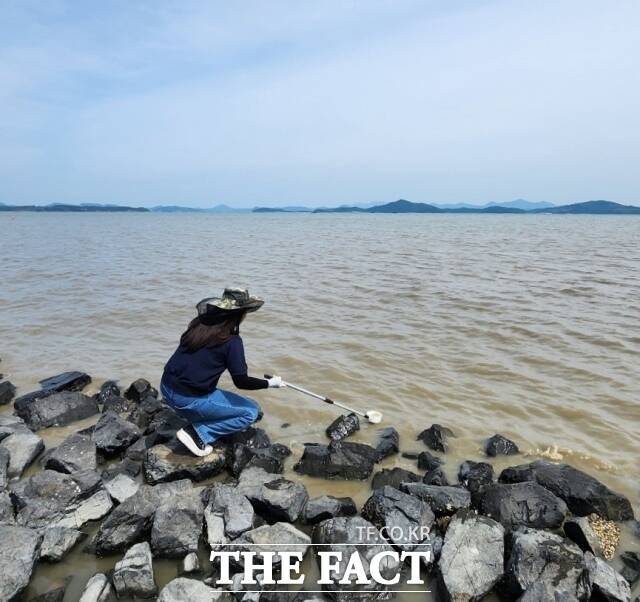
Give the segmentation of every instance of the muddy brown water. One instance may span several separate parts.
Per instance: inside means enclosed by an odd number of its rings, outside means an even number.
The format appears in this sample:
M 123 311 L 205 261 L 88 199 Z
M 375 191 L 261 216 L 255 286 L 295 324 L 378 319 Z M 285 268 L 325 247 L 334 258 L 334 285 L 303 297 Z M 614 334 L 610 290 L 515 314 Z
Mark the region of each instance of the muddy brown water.
M 518 458 L 492 460 L 496 469 L 541 457 L 567 461 L 629 497 L 637 513 L 640 509 L 639 467 L 640 431 L 640 218 L 607 216 L 253 215 L 84 215 L 0 214 L 0 358 L 0 371 L 18 386 L 20 394 L 36 388 L 39 379 L 73 368 L 92 374 L 91 393 L 106 379 L 117 378 L 123 386 L 142 375 L 157 385 L 163 366 L 199 299 L 218 293 L 226 283 L 246 286 L 267 300 L 263 308 L 247 320 L 242 331 L 251 371 L 279 373 L 288 380 L 364 409 L 378 409 L 400 431 L 403 451 L 424 450 L 415 435 L 436 421 L 455 432 L 444 468 L 452 479 L 462 459 L 483 459 L 482 442 L 497 431 L 515 440 L 524 454 Z M 254 396 L 266 410 L 262 426 L 274 439 L 292 446 L 288 473 L 307 441 L 324 441 L 324 427 L 334 418 L 336 410 L 286 389 L 257 392 Z M 28 595 L 43 592 L 70 577 L 66 601 L 76 600 L 90 574 L 111 569 L 118 557 L 98 559 L 77 547 L 64 563 L 37 567 Z M 360 505 L 370 495 L 368 483 L 304 479 L 310 494 L 352 495 Z M 40 432 L 49 448 L 92 420 Z M 177 575 L 177 561 L 154 561 L 159 586 Z M 366 426 L 354 440 L 375 442 L 377 427 Z M 621 549 L 640 549 L 637 540 L 625 529 Z M 397 456 L 382 464 L 415 469 L 415 463 Z M 417 595 L 400 593 L 398 600 L 414 600 Z M 225 376 L 220 386 L 233 387 Z

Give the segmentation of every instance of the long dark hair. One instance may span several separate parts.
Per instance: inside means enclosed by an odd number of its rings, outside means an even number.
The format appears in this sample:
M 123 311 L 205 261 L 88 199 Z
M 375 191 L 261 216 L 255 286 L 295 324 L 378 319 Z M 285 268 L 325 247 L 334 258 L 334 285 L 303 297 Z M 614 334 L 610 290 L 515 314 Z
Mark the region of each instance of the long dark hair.
M 180 345 L 186 347 L 188 352 L 192 353 L 206 347 L 218 345 L 224 343 L 232 336 L 239 333 L 239 326 L 247 313 L 242 313 L 219 324 L 207 325 L 201 322 L 199 317 L 194 318 L 189 324 L 186 331 L 181 336 L 180 341 Z

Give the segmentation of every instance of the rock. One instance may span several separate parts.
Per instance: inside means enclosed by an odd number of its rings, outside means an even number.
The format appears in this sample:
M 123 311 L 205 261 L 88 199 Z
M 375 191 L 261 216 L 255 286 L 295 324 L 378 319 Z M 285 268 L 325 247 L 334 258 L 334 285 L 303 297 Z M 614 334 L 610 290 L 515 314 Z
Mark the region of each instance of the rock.
M 9 481 L 9 471 L 10 455 L 9 450 L 4 447 L 0 447 L 0 492 L 4 490 L 7 486 Z
M 79 528 L 90 520 L 97 520 L 109 512 L 112 506 L 109 496 L 103 488 L 99 475 L 92 471 L 83 471 L 70 474 L 66 474 L 46 469 L 16 484 L 13 490 L 14 503 L 17 509 L 17 523 L 32 528 L 44 528 L 54 526 L 65 526 Z
M 120 561 L 116 563 L 113 575 L 113 581 L 118 597 L 132 598 L 136 597 L 145 598 L 151 598 L 156 594 L 157 588 L 155 583 L 152 562 L 152 555 L 148 542 L 142 542 L 131 547 Z
M 140 486 L 140 484 L 132 477 L 126 474 L 118 474 L 110 480 L 104 482 L 104 486 L 112 499 L 118 503 L 122 503 L 136 493 Z
M 370 522 L 359 516 L 333 518 L 320 523 L 313 529 L 313 543 L 318 546 L 316 550 L 341 553 L 346 559 L 356 552 L 360 557 L 367 577 L 371 583 L 366 585 L 355 585 L 356 578 L 352 577 L 351 582 L 346 584 L 338 583 L 345 575 L 347 563 L 341 562 L 338 569 L 330 572 L 331 584 L 323 586 L 329 597 L 337 602 L 351 602 L 355 599 L 361 601 L 370 602 L 387 599 L 391 596 L 385 591 L 397 589 L 393 586 L 387 586 L 377 583 L 372 579 L 370 571 L 370 562 L 375 555 L 381 552 L 391 552 L 392 549 Z M 380 564 L 380 573 L 386 579 L 391 579 L 396 575 L 400 564 L 391 557 L 387 555 Z M 360 593 L 355 597 L 349 590 L 357 589 Z
M 327 519 L 345 516 L 351 516 L 357 514 L 357 508 L 352 498 L 348 497 L 339 498 L 326 495 L 309 499 L 304 509 L 302 521 L 306 524 L 316 524 Z
M 621 573 L 624 578 L 628 581 L 630 586 L 634 587 L 636 583 L 640 580 L 640 553 L 628 551 L 623 553 L 619 556 L 624 565 Z
M 469 491 L 463 487 L 440 486 L 429 485 L 422 483 L 402 483 L 401 490 L 418 498 L 426 502 L 436 516 L 450 516 L 461 510 L 470 508 L 471 503 L 471 497 Z
M 3 448 L 9 452 L 8 477 L 13 478 L 21 477 L 24 471 L 37 457 L 44 449 L 44 444 L 42 439 L 28 428 L 20 418 L 12 416 L 0 416 L 0 448 Z
M 301 460 L 295 465 L 294 470 L 300 474 L 329 479 L 364 480 L 370 477 L 377 458 L 377 453 L 373 447 L 364 444 L 340 441 L 333 441 L 329 445 L 315 444 L 306 444 Z
M 220 439 L 220 442 L 232 449 L 237 444 L 243 444 L 250 448 L 265 448 L 271 446 L 271 440 L 265 431 L 261 428 L 249 427 L 248 428 L 226 436 Z
M 163 501 L 155 513 L 151 535 L 151 545 L 154 556 L 168 558 L 182 557 L 192 552 L 197 552 L 199 540 L 202 533 L 204 508 L 199 491 L 193 490 L 179 495 L 173 496 Z
M 90 578 L 86 585 L 80 598 L 79 602 L 109 602 L 113 597 L 113 589 L 109 580 L 104 574 L 98 573 Z
M 594 530 L 588 517 L 570 517 L 564 524 L 563 529 L 566 536 L 585 552 L 590 552 L 597 556 L 602 557 L 603 553 L 601 542 Z
M 241 443 L 236 443 L 232 449 L 229 470 L 235 478 L 248 466 L 256 466 L 262 468 L 268 472 L 275 473 L 282 473 L 284 470 L 284 459 L 292 453 L 289 448 L 281 444 L 275 444 L 265 447 L 253 448 Z
M 125 414 L 132 413 L 136 408 L 136 402 L 119 396 L 111 396 L 104 400 L 102 409 L 105 413 L 109 411 L 115 412 L 119 414 Z
M 558 600 L 583 600 L 588 599 L 590 591 L 583 554 L 576 545 L 553 533 L 545 531 L 526 528 L 521 528 L 510 535 L 510 552 L 505 567 L 505 584 L 507 592 L 516 598 L 534 586 L 534 591 L 551 589 Z M 530 599 L 536 599 L 530 594 Z
M 594 513 L 609 520 L 618 521 L 632 520 L 634 516 L 633 510 L 628 499 L 622 495 L 614 492 L 598 480 L 567 464 L 554 464 L 544 461 L 536 461 L 531 463 L 509 468 L 502 471 L 499 480 L 504 483 L 512 483 L 526 481 L 535 481 L 565 501 L 572 513 L 579 516 L 583 516 Z
M 103 455 L 108 457 L 116 455 L 122 452 L 140 438 L 141 433 L 138 427 L 134 424 L 126 420 L 113 411 L 106 411 L 100 418 L 94 428 L 92 439 L 98 451 Z
M 439 573 L 439 588 L 445 600 L 460 602 L 471 602 L 482 599 L 503 577 L 504 528 L 497 522 L 485 517 L 476 515 L 470 511 L 462 510 L 453 517 L 446 532 L 442 549 L 438 563 Z
M 0 524 L 8 524 L 12 525 L 15 524 L 15 511 L 11 497 L 8 491 L 0 491 Z
M 67 585 L 63 585 L 63 586 L 50 590 L 34 597 L 30 598 L 29 602 L 63 602 L 65 596 Z
M 488 439 L 485 444 L 485 452 L 487 456 L 494 457 L 498 455 L 515 455 L 519 453 L 519 448 L 514 442 L 499 434 L 496 434 Z
M 270 523 L 283 522 L 295 522 L 300 515 L 308 499 L 307 489 L 300 483 L 280 478 L 263 484 L 257 495 L 250 495 L 249 500 L 257 513 Z
M 91 382 L 91 377 L 85 373 L 77 371 L 71 371 L 59 374 L 40 381 L 39 382 L 43 390 L 60 392 L 63 391 L 80 391 Z
M 0 405 L 6 405 L 10 403 L 13 399 L 16 391 L 16 387 L 9 381 L 0 382 Z
M 234 539 L 246 531 L 254 528 L 256 521 L 256 516 L 253 507 L 248 498 L 237 491 L 237 489 L 225 484 L 215 484 L 210 491 L 209 500 L 206 512 L 206 516 L 217 514 L 223 518 L 224 527 L 224 531 L 230 539 Z M 206 523 L 209 524 L 209 518 Z M 224 543 L 219 541 L 216 543 Z
M 99 407 L 94 399 L 80 393 L 64 391 L 59 393 L 55 393 L 33 401 L 21 402 L 22 397 L 14 403 L 15 413 L 34 431 L 53 426 L 64 426 L 72 422 L 89 417 L 99 412 Z
M 93 548 L 98 555 L 108 554 L 120 551 L 143 539 L 149 535 L 156 509 L 166 499 L 172 496 L 180 494 L 192 488 L 192 483 L 187 480 L 153 486 L 141 485 L 137 492 L 114 509 L 112 513 L 101 524 L 93 542 Z
M 196 552 L 191 552 L 184 557 L 182 562 L 181 571 L 184 574 L 189 574 L 198 573 L 200 570 L 200 564 L 198 556 Z
M 556 529 L 561 526 L 568 511 L 566 504 L 548 490 L 534 482 L 524 482 L 512 484 L 493 483 L 483 487 L 478 494 L 479 498 L 478 506 L 481 513 L 493 518 L 502 524 L 506 529 L 511 530 L 524 526 L 540 529 Z
M 362 517 L 369 521 L 379 529 L 384 529 L 385 537 L 390 541 L 392 545 L 400 550 L 411 551 L 420 543 L 427 538 L 435 517 L 429 506 L 422 500 L 414 496 L 406 494 L 391 486 L 386 486 L 381 489 L 377 489 L 365 503 L 362 509 Z
M 418 482 L 421 480 L 420 476 L 410 471 L 397 467 L 390 469 L 384 469 L 374 474 L 371 487 L 375 490 L 380 489 L 386 486 L 390 486 L 400 490 L 401 483 L 407 482 Z
M 426 472 L 422 479 L 423 484 L 438 486 L 449 486 L 449 482 L 444 472 L 441 468 L 436 468 L 436 469 Z
M 423 470 L 430 471 L 434 470 L 438 468 L 443 464 L 443 460 L 427 451 L 424 451 L 417 455 L 418 468 Z
M 335 419 L 326 429 L 326 433 L 329 438 L 335 441 L 341 440 L 351 435 L 360 429 L 360 423 L 357 415 L 353 413 L 346 415 L 342 415 Z
M 212 588 L 201 582 L 196 580 L 182 577 L 178 577 L 170 582 L 162 589 L 158 598 L 158 602 L 218 602 L 224 600 L 230 599 L 229 594 Z
M 257 552 L 274 551 L 301 552 L 305 555 L 311 542 L 310 537 L 290 524 L 286 523 L 276 523 L 272 525 L 264 525 L 245 532 L 225 548 L 230 551 L 252 551 Z M 272 560 L 275 567 L 281 561 L 277 553 Z
M 75 545 L 86 537 L 86 534 L 76 529 L 64 527 L 52 527 L 45 530 L 40 549 L 40 559 L 49 562 L 59 562 Z
M 127 389 L 124 394 L 125 398 L 138 402 L 139 402 L 148 397 L 157 398 L 158 396 L 158 391 L 150 385 L 150 383 L 146 380 L 141 378 L 133 382 Z
M 263 485 L 280 477 L 268 472 L 261 468 L 257 467 L 249 467 L 244 469 L 240 475 L 235 490 L 238 493 L 247 497 L 258 496 Z
M 196 481 L 201 481 L 221 473 L 225 468 L 227 461 L 226 449 L 220 446 L 216 446 L 210 455 L 203 457 L 195 457 L 178 442 L 174 441 L 170 443 L 157 445 L 147 450 L 143 465 L 143 472 L 147 482 L 153 484 L 187 478 Z
M 161 441 L 153 434 L 144 436 L 139 439 L 126 450 L 125 455 L 126 459 L 137 463 L 138 462 L 142 463 L 146 455 L 147 450 L 161 443 L 165 443 L 165 441 Z
M 475 494 L 479 492 L 482 487 L 493 482 L 493 468 L 490 464 L 483 462 L 477 462 L 466 460 L 460 466 L 458 476 L 459 481 L 471 492 L 473 498 Z
M 127 418 L 131 422 L 137 425 L 142 430 L 146 430 L 154 419 L 155 415 L 167 408 L 163 401 L 151 396 L 143 398 L 140 402 L 138 402 L 131 400 L 135 405 L 133 410 Z
M 69 436 L 55 449 L 47 456 L 44 465 L 45 468 L 66 473 L 70 473 L 82 470 L 95 470 L 97 467 L 96 448 L 90 436 L 77 433 Z
M 213 551 L 220 550 L 229 541 L 225 533 L 225 525 L 223 515 L 223 511 L 216 511 L 208 505 L 204 510 L 204 515 L 206 530 L 206 537 L 209 548 Z
M 424 430 L 418 435 L 417 440 L 420 440 L 432 450 L 446 453 L 448 447 L 447 442 L 448 437 L 453 437 L 454 435 L 451 430 L 438 424 L 433 424 L 432 426 Z
M 35 563 L 38 557 L 38 548 L 41 536 L 35 531 L 24 527 L 9 525 L 0 525 L 0 565 L 1 569 L 0 582 L 0 600 L 7 601 L 18 599 L 20 594 L 28 586 Z
M 379 440 L 375 448 L 378 456 L 377 459 L 378 462 L 390 456 L 399 452 L 399 432 L 393 427 L 389 427 L 378 430 Z
M 596 557 L 588 551 L 584 557 L 588 573 L 588 577 L 591 587 L 592 595 L 598 595 L 610 602 L 629 602 L 631 598 L 631 593 L 629 584 L 627 580 L 602 559 Z
M 123 475 L 134 478 L 140 474 L 142 467 L 141 461 L 137 461 L 125 456 L 125 458 L 119 462 L 112 464 L 102 471 L 102 479 L 106 482 L 111 480 L 119 475 Z
M 108 380 L 103 383 L 100 387 L 99 392 L 95 396 L 97 402 L 102 405 L 112 398 L 119 398 L 121 394 L 121 390 L 116 381 Z

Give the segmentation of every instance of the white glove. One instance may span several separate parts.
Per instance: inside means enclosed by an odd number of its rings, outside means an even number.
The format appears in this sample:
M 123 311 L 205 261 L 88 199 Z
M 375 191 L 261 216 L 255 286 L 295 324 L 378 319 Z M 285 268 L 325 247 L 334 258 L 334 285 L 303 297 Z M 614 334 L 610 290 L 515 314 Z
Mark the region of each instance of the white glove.
M 283 382 L 281 377 L 279 376 L 272 376 L 272 377 L 268 379 L 268 387 L 271 388 L 278 388 L 286 386 Z

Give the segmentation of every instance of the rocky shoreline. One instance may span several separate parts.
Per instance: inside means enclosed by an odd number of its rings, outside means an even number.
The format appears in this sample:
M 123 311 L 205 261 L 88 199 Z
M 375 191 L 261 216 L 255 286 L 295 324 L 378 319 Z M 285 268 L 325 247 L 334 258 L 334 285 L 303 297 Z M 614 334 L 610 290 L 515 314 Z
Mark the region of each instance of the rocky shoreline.
M 640 558 L 636 552 L 622 551 L 620 573 L 609 562 L 617 550 L 621 522 L 637 525 L 630 501 L 589 475 L 569 465 L 540 461 L 516 463 L 495 476 L 491 463 L 468 460 L 459 466 L 458 481 L 450 484 L 442 468 L 453 431 L 436 423 L 415 435 L 426 446 L 421 453 L 402 453 L 415 462 L 415 470 L 379 468 L 380 461 L 403 452 L 399 435 L 393 427 L 378 429 L 371 445 L 346 440 L 361 427 L 355 415 L 341 416 L 328 426 L 323 441 L 307 443 L 293 470 L 315 478 L 371 481 L 371 494 L 360 510 L 352 499 L 324 495 L 311 499 L 303 483 L 283 477 L 285 459 L 292 454 L 287 446 L 274 442 L 257 425 L 220 442 L 209 457 L 193 458 L 174 438 L 183 421 L 158 398 L 158 391 L 142 378 L 122 391 L 115 381 L 106 381 L 92 397 L 81 393 L 92 379 L 82 372 L 68 372 L 41 381 L 41 389 L 15 398 L 16 388 L 7 381 L 0 382 L 0 405 L 13 404 L 14 414 L 0 414 L 0 601 L 22 599 L 37 563 L 63 563 L 71 550 L 82 545 L 87 553 L 115 558 L 114 571 L 93 575 L 79 598 L 82 602 L 103 602 L 107 600 L 156 599 L 162 601 L 263 600 L 268 602 L 318 600 L 389 600 L 391 587 L 374 583 L 362 587 L 362 593 L 348 593 L 354 586 L 334 585 L 324 594 L 278 593 L 266 585 L 260 593 L 246 592 L 241 584 L 243 566 L 235 566 L 234 585 L 224 590 L 215 587 L 216 567 L 207 574 L 201 566 L 198 550 L 269 550 L 274 542 L 283 550 L 344 549 L 346 543 L 359 553 L 367 573 L 373 554 L 383 549 L 408 551 L 430 542 L 432 554 L 423 571 L 431 573 L 438 599 L 471 602 L 495 591 L 501 599 L 528 602 L 587 600 L 631 601 L 640 581 Z M 46 449 L 40 431 L 95 416 L 96 425 L 73 432 L 56 448 Z M 181 575 L 159 590 L 154 575 L 154 559 L 171 558 L 181 563 Z M 517 445 L 499 434 L 486 440 L 487 457 L 519 455 Z M 49 602 L 64 600 L 64 586 L 32 599 Z

